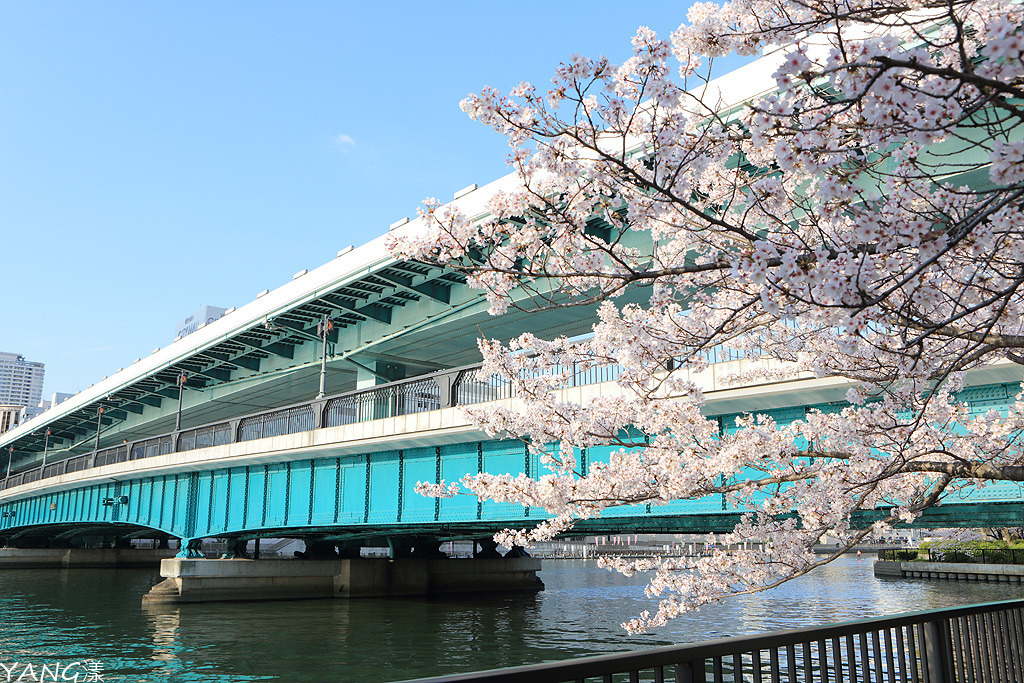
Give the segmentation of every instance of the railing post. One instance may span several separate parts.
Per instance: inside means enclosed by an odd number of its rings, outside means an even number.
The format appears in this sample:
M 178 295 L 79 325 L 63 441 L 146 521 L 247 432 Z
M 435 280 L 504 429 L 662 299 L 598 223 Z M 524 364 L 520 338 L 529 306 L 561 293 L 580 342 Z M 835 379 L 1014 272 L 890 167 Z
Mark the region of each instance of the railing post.
M 326 423 L 325 415 L 326 411 L 327 401 L 317 401 L 312 404 L 312 406 L 314 413 L 314 420 L 313 429 L 322 429 Z
M 948 624 L 945 620 L 926 622 L 920 625 L 923 649 L 922 656 L 922 667 L 925 671 L 927 683 L 954 683 L 952 664 L 951 641 Z
M 434 377 L 439 391 L 439 404 L 441 408 L 454 407 L 456 402 L 455 399 L 455 386 L 457 378 L 460 373 L 450 373 L 439 374 Z
M 696 661 L 689 661 L 680 663 L 675 665 L 674 670 L 676 683 L 702 683 L 706 680 L 704 675 L 705 671 L 705 664 L 703 659 Z M 700 670 L 696 669 L 699 663 Z

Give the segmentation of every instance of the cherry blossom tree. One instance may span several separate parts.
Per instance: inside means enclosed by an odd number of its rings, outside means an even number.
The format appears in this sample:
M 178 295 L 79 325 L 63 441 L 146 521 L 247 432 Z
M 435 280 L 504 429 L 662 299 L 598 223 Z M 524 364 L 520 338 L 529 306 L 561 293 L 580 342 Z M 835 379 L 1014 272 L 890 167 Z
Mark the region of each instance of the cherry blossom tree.
M 488 88 L 461 103 L 467 114 L 507 136 L 519 187 L 493 196 L 484 220 L 461 214 L 455 206 L 427 200 L 420 214 L 430 229 L 395 240 L 395 254 L 464 270 L 498 315 L 510 307 L 597 306 L 592 338 L 583 342 L 523 335 L 504 344 L 481 339 L 486 372 L 515 383 L 519 402 L 470 412 L 489 433 L 523 438 L 543 451 L 548 471 L 539 477 L 487 475 L 420 487 L 433 495 L 452 495 L 461 487 L 480 497 L 544 507 L 552 517 L 534 529 L 505 531 L 502 542 L 523 545 L 554 536 L 612 506 L 723 496 L 746 513 L 709 558 L 606 563 L 622 571 L 653 570 L 649 593 L 660 598 L 659 608 L 625 625 L 642 630 L 711 601 L 773 587 L 835 558 L 810 552 L 824 532 L 841 539 L 837 554 L 889 525 L 908 522 L 956 492 L 999 480 L 1024 481 L 1024 402 L 974 417 L 960 395 L 971 369 L 1024 363 L 1024 30 L 1022 4 L 1003 0 L 735 0 L 722 5 L 698 2 L 668 41 L 641 27 L 633 40 L 633 56 L 622 65 L 576 56 L 560 66 L 547 90 L 523 82 L 506 95 Z M 747 385 L 783 379 L 835 377 L 850 381 L 844 407 L 783 425 L 754 412 L 723 431 L 708 412 L 700 379 L 723 348 L 748 359 L 731 381 Z M 744 84 L 750 92 L 738 101 L 708 75 L 715 60 L 732 52 L 772 62 L 774 81 Z M 602 364 L 620 365 L 619 392 L 573 403 L 561 390 L 578 370 Z M 611 444 L 619 450 L 581 472 L 579 450 Z

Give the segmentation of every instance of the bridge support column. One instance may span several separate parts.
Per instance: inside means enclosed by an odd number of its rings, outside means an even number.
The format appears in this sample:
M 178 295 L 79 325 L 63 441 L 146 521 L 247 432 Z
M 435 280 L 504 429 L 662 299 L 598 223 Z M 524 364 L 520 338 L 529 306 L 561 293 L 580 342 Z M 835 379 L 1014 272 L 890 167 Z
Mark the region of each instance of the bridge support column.
M 166 579 L 150 590 L 142 600 L 147 603 L 172 603 L 311 598 L 341 598 L 424 595 L 473 592 L 543 590 L 543 584 L 536 574 L 541 568 L 540 560 L 528 557 L 505 559 L 436 559 L 404 558 L 394 561 L 370 558 L 322 560 L 211 560 L 174 557 L 161 562 L 161 575 Z
M 201 549 L 202 539 L 182 539 L 180 545 L 180 549 L 176 557 L 181 558 L 189 558 L 196 559 L 205 557 Z

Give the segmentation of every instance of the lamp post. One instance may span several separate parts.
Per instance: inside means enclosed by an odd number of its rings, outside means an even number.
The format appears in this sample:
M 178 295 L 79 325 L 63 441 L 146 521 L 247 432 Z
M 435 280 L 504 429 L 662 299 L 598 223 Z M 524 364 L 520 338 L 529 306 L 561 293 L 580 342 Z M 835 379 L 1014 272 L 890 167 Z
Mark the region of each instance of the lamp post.
M 94 451 L 98 451 L 99 449 L 100 432 L 102 424 L 102 417 L 104 410 L 104 406 L 99 406 L 97 410 L 97 422 L 95 442 L 94 447 Z
M 9 457 L 7 465 L 7 469 L 6 478 L 9 479 L 11 475 L 11 469 L 13 458 L 13 445 L 9 447 Z
M 182 399 L 183 397 L 183 389 L 188 378 L 187 373 L 181 372 L 177 378 L 177 382 L 179 390 L 177 411 L 176 418 L 175 431 L 181 430 Z
M 318 324 L 317 331 L 319 337 L 320 335 L 322 342 L 322 353 L 319 386 L 319 392 L 316 399 L 322 399 L 325 395 L 326 369 L 327 347 L 328 337 L 334 328 L 334 320 L 325 314 Z
M 44 444 L 44 448 L 41 468 L 45 470 L 47 457 L 48 447 L 48 443 L 51 433 L 51 429 L 47 428 L 45 431 Z
M 102 424 L 102 416 L 105 408 L 102 405 L 97 408 L 97 420 L 96 433 L 93 452 L 89 464 L 89 468 L 95 467 L 96 458 L 99 448 L 100 432 Z

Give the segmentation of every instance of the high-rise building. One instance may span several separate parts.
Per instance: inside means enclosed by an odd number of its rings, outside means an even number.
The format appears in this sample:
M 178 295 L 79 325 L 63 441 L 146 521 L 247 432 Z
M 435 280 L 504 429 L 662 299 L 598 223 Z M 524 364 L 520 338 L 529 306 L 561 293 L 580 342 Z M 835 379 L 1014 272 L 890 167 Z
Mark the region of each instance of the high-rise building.
M 39 404 L 42 398 L 42 394 L 44 371 L 44 364 L 39 362 L 26 361 L 24 357 L 17 354 L 0 352 L 0 404 L 18 406 L 35 406 Z

